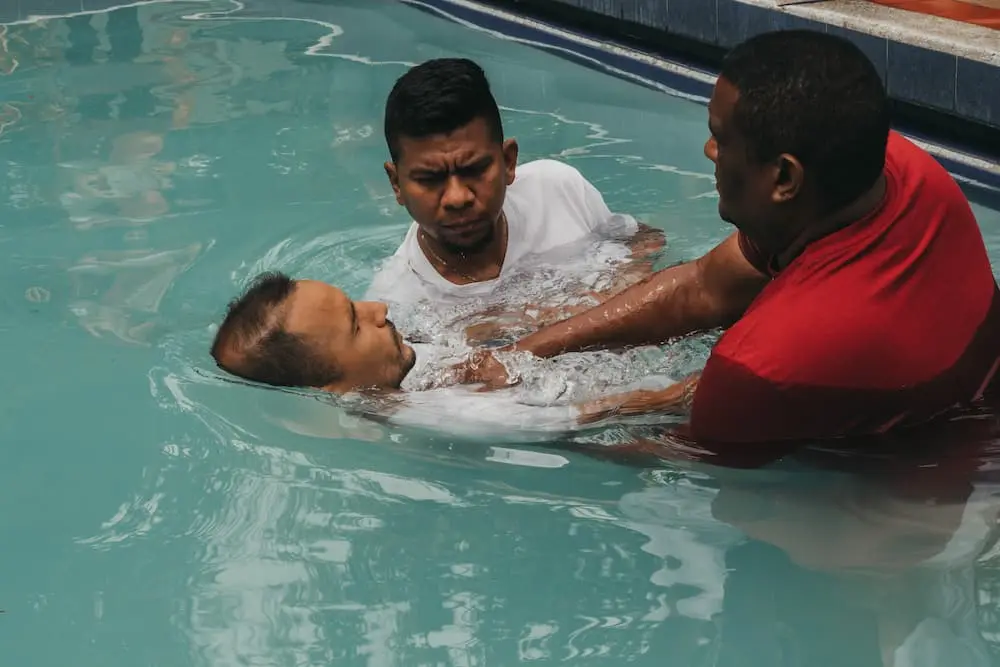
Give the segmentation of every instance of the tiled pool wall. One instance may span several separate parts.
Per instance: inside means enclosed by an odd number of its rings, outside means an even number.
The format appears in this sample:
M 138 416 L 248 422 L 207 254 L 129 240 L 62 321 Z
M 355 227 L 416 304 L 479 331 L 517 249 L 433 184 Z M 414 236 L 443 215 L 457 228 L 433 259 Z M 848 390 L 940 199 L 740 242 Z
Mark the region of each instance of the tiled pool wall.
M 995 39 L 991 49 L 988 31 L 975 58 L 916 44 L 903 36 L 881 36 L 798 15 L 804 7 L 824 7 L 827 2 L 777 4 L 760 2 L 752 4 L 735 0 L 506 0 L 486 3 L 526 11 L 555 9 L 562 6 L 612 20 L 626 30 L 630 26 L 660 33 L 664 39 L 683 38 L 706 46 L 727 49 L 754 35 L 777 29 L 806 28 L 842 35 L 857 44 L 871 59 L 880 73 L 893 99 L 956 117 L 986 128 L 1000 130 L 1000 31 L 994 31 Z M 858 24 L 864 24 L 863 11 L 858 11 Z M 967 26 L 956 24 L 955 31 L 967 31 Z

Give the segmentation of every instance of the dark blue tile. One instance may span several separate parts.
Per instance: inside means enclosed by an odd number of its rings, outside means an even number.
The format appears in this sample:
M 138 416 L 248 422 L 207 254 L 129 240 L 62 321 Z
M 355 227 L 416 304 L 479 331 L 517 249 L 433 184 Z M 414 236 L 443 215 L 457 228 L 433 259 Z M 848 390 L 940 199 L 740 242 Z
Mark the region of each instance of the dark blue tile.
M 624 14 L 621 0 L 563 0 L 564 3 L 599 14 L 616 18 L 622 18 Z
M 956 103 L 956 111 L 962 115 L 1000 128 L 1000 66 L 959 58 L 957 62 Z
M 668 0 L 667 6 L 668 32 L 714 44 L 718 38 L 718 16 L 716 8 L 716 0 Z
M 619 4 L 623 9 L 621 18 L 627 21 L 650 27 L 665 29 L 667 25 L 667 10 L 668 2 L 664 0 L 619 0 Z
M 898 99 L 946 111 L 954 111 L 955 103 L 957 57 L 953 55 L 901 43 L 890 40 L 888 44 L 887 85 L 889 95 Z
M 771 10 L 772 16 L 770 22 L 771 26 L 770 30 L 810 30 L 818 32 L 826 32 L 828 27 L 827 24 L 802 17 L 778 10 Z
M 451 0 L 420 0 L 419 4 L 411 5 L 421 11 L 447 10 L 449 16 L 455 19 L 512 36 L 538 43 L 542 49 L 586 67 L 603 71 L 621 77 L 621 72 L 627 72 L 667 86 L 683 93 L 707 97 L 711 92 L 712 84 L 692 78 L 611 52 L 581 44 L 573 40 L 552 34 L 467 7 L 451 4 Z M 625 76 L 629 80 L 635 80 Z
M 779 10 L 750 5 L 734 0 L 717 0 L 718 30 L 717 44 L 726 47 L 732 47 L 754 36 L 770 31 L 797 29 L 806 29 L 822 32 L 826 31 L 825 24 Z
M 742 3 L 735 0 L 717 0 L 718 28 L 717 44 L 726 47 L 732 47 L 751 37 L 771 30 L 771 17 L 772 11 L 759 7 Z
M 871 60 L 885 84 L 887 77 L 887 56 L 888 44 L 885 38 L 874 36 L 835 26 L 829 26 L 827 32 L 832 35 L 846 38 L 854 44 Z

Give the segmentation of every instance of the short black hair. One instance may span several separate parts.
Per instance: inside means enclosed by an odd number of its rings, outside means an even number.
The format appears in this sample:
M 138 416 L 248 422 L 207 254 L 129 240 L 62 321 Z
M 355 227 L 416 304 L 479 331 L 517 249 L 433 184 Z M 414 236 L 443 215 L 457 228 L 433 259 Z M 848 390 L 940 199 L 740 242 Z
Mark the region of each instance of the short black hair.
M 786 152 L 800 160 L 816 184 L 827 212 L 842 208 L 871 188 L 882 173 L 890 125 L 888 103 L 884 86 L 872 62 L 852 42 L 838 36 L 809 30 L 788 30 L 765 33 L 751 38 L 729 51 L 723 62 L 720 75 L 740 92 L 734 112 L 734 124 L 748 144 L 751 158 L 759 162 L 771 161 Z
M 314 346 L 301 335 L 290 333 L 284 328 L 286 303 L 297 283 L 287 275 L 280 272 L 265 272 L 256 277 L 246 291 L 228 305 L 227 312 L 213 342 L 211 354 L 221 368 L 244 379 L 281 387 L 323 387 L 340 379 L 340 371 L 327 360 L 316 354 Z
M 442 58 L 427 61 L 410 69 L 396 81 L 387 99 L 384 120 L 385 137 L 392 160 L 399 159 L 400 137 L 421 138 L 450 133 L 480 118 L 485 120 L 495 141 L 503 142 L 503 131 L 499 109 L 483 69 L 472 60 L 460 58 Z

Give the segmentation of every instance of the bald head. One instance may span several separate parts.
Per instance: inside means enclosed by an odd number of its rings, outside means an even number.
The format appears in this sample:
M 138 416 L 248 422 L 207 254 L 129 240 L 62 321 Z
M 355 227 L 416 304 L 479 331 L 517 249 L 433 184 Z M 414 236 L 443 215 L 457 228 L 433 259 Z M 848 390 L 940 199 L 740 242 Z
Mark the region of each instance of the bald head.
M 371 302 L 354 302 L 341 290 L 324 282 L 309 280 L 294 280 L 281 273 L 265 273 L 257 278 L 245 293 L 231 303 L 212 346 L 211 354 L 221 368 L 243 378 L 277 386 L 318 388 L 338 393 L 361 389 L 396 389 L 413 366 L 416 356 L 388 319 L 386 304 Z
M 293 297 L 299 284 L 283 273 L 271 272 L 258 276 L 243 295 L 231 302 L 211 348 L 211 354 L 221 368 L 239 377 L 276 386 L 326 387 L 340 380 L 339 368 L 317 352 L 317 342 L 303 333 L 289 330 L 287 325 Z

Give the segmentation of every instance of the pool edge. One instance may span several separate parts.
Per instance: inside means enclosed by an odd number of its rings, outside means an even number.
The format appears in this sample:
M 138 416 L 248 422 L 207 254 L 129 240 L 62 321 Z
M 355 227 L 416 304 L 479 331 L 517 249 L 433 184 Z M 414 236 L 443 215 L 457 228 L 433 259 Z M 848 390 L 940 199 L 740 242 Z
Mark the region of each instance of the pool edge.
M 717 73 L 713 68 L 663 56 L 626 43 L 593 36 L 573 27 L 522 14 L 474 0 L 399 0 L 404 3 L 469 27 L 489 32 L 501 38 L 518 41 L 638 84 L 706 104 Z M 959 179 L 971 187 L 985 191 L 990 200 L 1000 202 L 1000 156 L 974 151 L 963 145 L 932 139 L 925 133 L 908 128 L 897 128 L 900 132 L 923 147 Z

